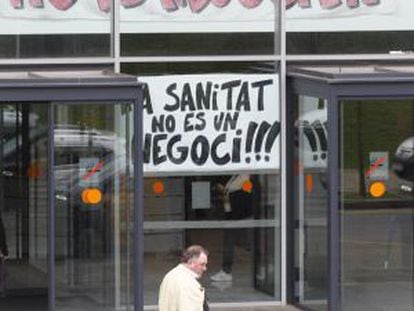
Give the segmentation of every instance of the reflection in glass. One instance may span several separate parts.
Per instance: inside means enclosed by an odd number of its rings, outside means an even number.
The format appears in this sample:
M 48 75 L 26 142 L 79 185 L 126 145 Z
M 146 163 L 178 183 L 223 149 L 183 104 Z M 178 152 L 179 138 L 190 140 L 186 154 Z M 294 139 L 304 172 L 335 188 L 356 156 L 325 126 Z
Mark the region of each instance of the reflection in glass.
M 366 311 L 388 310 L 411 311 L 414 307 L 413 285 L 414 275 L 413 260 L 414 224 L 412 163 L 412 141 L 414 125 L 414 105 L 412 100 L 366 100 L 362 101 L 344 101 L 340 106 L 341 142 L 341 176 L 340 213 L 342 230 L 340 239 L 341 247 L 341 287 L 342 303 L 341 310 L 348 311 L 359 310 L 362 304 Z M 371 185 L 379 183 L 385 187 L 386 192 L 378 196 L 372 196 Z
M 110 56 L 111 50 L 111 22 L 110 1 L 93 0 L 73 1 L 48 0 L 36 1 L 21 1 L 8 1 L 2 4 L 2 13 L 0 20 L 2 27 L 2 33 L 0 37 L 0 58 L 17 59 L 21 58 L 76 57 Z
M 6 281 L 2 282 L 0 302 L 0 310 L 28 310 L 34 303 L 39 310 L 48 310 L 48 305 L 47 228 L 48 211 L 47 172 L 48 155 L 47 150 L 47 104 L 26 104 L 10 103 L 0 105 L 0 214 L 4 227 L 4 233 L 1 250 L 8 252 L 8 258 L 4 262 L 0 277 L 6 277 Z
M 327 100 L 306 96 L 298 96 L 296 100 L 295 131 L 295 154 L 294 165 L 295 181 L 294 185 L 295 219 L 296 226 L 295 231 L 295 267 L 298 272 L 296 278 L 298 303 L 314 310 L 326 310 L 328 282 L 327 275 L 328 260 L 327 247 L 327 175 Z
M 65 34 L 48 34 L 34 35 L 0 35 L 0 58 L 14 59 L 31 58 L 39 58 L 78 57 L 102 57 L 110 55 L 110 34 L 75 34 L 71 35 Z
M 180 252 L 189 244 L 200 244 L 206 247 L 210 253 L 208 270 L 201 281 L 206 288 L 210 303 L 219 302 L 276 301 L 280 296 L 280 267 L 279 263 L 280 253 L 279 202 L 280 191 L 278 175 L 237 174 L 233 175 L 188 176 L 153 178 L 145 178 L 145 224 L 145 254 L 144 295 L 145 305 L 156 305 L 158 289 L 163 275 L 179 261 Z M 227 272 L 227 278 L 216 278 L 219 273 Z
M 55 259 L 56 279 L 56 310 L 74 309 L 103 310 L 131 310 L 133 299 L 132 288 L 133 273 L 132 269 L 133 199 L 133 175 L 131 146 L 132 140 L 132 105 L 111 103 L 93 104 L 80 103 L 79 105 L 70 105 L 60 104 L 55 106 L 55 170 L 55 207 L 56 255 Z
M 122 56 L 174 56 L 179 55 L 183 56 L 204 55 L 272 55 L 275 51 L 275 36 L 273 32 L 250 33 L 201 33 L 193 34 L 189 33 L 181 34 L 121 34 L 121 46 Z
M 287 54 L 306 54 L 310 55 L 337 54 L 388 54 L 394 51 L 409 51 L 413 48 L 410 44 L 413 37 L 413 31 L 344 31 L 314 32 L 287 32 Z
M 112 17 L 109 1 L 95 0 L 69 1 L 53 0 L 25 1 L 20 0 L 18 1 L 7 1 L 2 3 L 0 19 L 2 30 L 0 37 L 0 58 L 16 59 L 29 58 L 87 57 L 110 56 L 111 50 L 111 23 Z
M 222 5 L 209 1 L 189 1 L 184 6 L 177 1 L 161 1 L 157 4 L 150 6 L 144 4 L 137 7 L 128 6 L 127 2 L 120 2 L 121 36 L 121 56 L 178 56 L 221 55 L 267 55 L 280 54 L 280 9 L 282 5 L 280 1 L 264 1 L 254 2 L 229 0 Z M 141 26 L 146 24 L 151 25 L 151 29 Z

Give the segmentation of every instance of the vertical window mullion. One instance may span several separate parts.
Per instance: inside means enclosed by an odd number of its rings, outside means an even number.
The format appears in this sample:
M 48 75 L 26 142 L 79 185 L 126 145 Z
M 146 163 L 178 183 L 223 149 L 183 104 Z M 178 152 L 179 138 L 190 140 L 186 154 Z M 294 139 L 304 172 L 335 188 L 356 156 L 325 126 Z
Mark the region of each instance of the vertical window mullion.
M 54 106 L 51 102 L 48 105 L 48 125 L 49 123 L 48 132 L 48 187 L 47 185 L 48 193 L 48 222 L 47 220 L 48 228 L 47 244 L 48 254 L 48 299 L 49 311 L 55 311 L 55 229 L 54 225 L 55 221 L 54 206 L 55 206 L 54 193 L 55 189 L 54 178 Z

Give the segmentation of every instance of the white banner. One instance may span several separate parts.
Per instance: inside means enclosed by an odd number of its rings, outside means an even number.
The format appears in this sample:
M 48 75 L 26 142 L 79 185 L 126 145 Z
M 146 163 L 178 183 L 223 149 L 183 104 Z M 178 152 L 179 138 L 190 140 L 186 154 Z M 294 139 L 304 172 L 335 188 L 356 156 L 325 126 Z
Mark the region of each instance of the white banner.
M 145 173 L 188 172 L 199 172 L 258 170 L 273 170 L 279 168 L 280 133 L 279 106 L 279 80 L 276 74 L 245 75 L 217 74 L 215 75 L 187 75 L 148 77 L 139 80 L 147 84 L 144 105 L 144 169 Z
M 412 20 L 410 12 L 414 9 L 414 2 L 403 0 L 322 0 L 318 1 L 310 0 L 287 0 L 287 31 L 294 32 L 309 32 L 354 31 L 380 31 L 403 30 L 414 29 L 414 24 Z
M 274 32 L 275 6 L 281 0 L 121 0 L 121 33 L 178 33 L 219 32 Z M 286 0 L 287 30 L 292 32 L 323 31 L 381 31 L 414 30 L 412 14 L 414 10 L 414 1 L 408 0 Z M 110 0 L 11 0 L 0 2 L 0 34 L 106 33 L 110 32 Z

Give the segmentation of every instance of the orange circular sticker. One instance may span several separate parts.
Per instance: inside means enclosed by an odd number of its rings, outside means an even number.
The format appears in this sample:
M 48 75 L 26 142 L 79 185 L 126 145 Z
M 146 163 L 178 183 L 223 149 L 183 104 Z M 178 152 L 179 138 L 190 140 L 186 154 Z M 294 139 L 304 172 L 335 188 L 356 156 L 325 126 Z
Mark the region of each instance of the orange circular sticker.
M 243 182 L 242 187 L 243 191 L 250 193 L 252 190 L 253 189 L 253 185 L 251 181 L 249 180 L 245 180 L 247 181 Z
M 370 191 L 371 196 L 376 197 L 381 197 L 385 194 L 386 190 L 386 187 L 384 183 L 382 182 L 375 182 L 371 184 L 369 188 L 369 193 Z
M 27 169 L 27 176 L 32 179 L 35 179 L 40 177 L 41 175 L 41 171 L 40 164 L 37 162 L 32 162 L 34 163 L 30 163 L 29 167 Z
M 99 189 L 95 188 L 87 188 L 83 190 L 81 195 L 83 203 L 88 204 L 97 204 L 101 202 L 102 198 L 102 193 Z
M 160 194 L 164 192 L 165 191 L 165 187 L 163 182 L 161 181 L 157 181 L 153 183 L 152 188 L 154 193 L 156 194 Z

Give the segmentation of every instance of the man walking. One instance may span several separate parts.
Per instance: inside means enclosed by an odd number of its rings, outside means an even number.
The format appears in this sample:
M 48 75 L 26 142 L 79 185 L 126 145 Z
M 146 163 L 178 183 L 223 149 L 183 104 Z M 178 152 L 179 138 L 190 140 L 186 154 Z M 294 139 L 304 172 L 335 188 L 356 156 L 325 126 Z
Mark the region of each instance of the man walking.
M 161 284 L 159 292 L 159 311 L 204 311 L 208 310 L 208 305 L 206 301 L 205 290 L 198 281 L 198 280 L 207 269 L 208 257 L 208 251 L 201 246 L 197 245 L 192 245 L 184 251 L 181 259 L 181 263 L 167 273 L 164 277 Z

